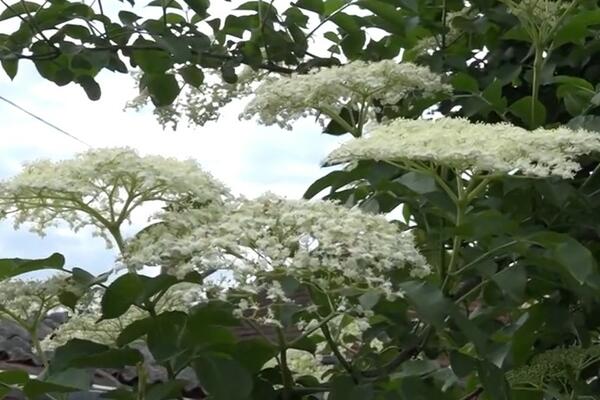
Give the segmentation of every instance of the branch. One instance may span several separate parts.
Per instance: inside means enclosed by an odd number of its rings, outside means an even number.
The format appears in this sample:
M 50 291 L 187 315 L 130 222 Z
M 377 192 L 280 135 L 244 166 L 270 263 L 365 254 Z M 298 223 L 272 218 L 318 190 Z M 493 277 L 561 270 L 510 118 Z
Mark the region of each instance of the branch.
M 84 48 L 88 51 L 120 51 L 145 50 L 167 51 L 165 49 L 159 46 L 109 45 L 111 46 L 101 46 L 90 48 Z M 62 54 L 58 48 L 56 52 L 44 53 L 34 55 L 18 54 L 14 54 L 14 56 L 20 59 L 28 59 L 34 61 L 38 61 L 42 60 L 47 61 L 58 58 Z M 278 65 L 271 62 L 259 64 L 258 69 L 263 69 L 272 72 L 284 74 L 291 74 L 297 71 L 294 69 Z M 236 60 L 239 58 L 233 55 L 211 53 L 207 51 L 199 52 L 191 50 L 191 53 L 198 56 L 216 59 L 224 61 Z M 243 58 L 240 62 L 244 63 Z

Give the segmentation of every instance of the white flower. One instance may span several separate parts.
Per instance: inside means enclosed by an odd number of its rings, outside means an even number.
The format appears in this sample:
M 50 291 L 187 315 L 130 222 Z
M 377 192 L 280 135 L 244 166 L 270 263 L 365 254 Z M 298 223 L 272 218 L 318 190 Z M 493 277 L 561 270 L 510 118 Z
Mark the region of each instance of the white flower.
M 278 124 L 283 127 L 290 127 L 290 122 L 304 116 L 325 113 L 331 109 L 338 113 L 343 106 L 350 104 L 357 107 L 376 99 L 383 105 L 392 105 L 411 94 L 415 93 L 425 96 L 441 92 L 450 92 L 450 87 L 441 83 L 441 77 L 431 72 L 428 68 L 409 63 L 396 63 L 393 59 L 369 63 L 358 60 L 343 66 L 320 69 L 307 74 L 266 80 L 256 91 L 256 96 L 247 106 L 242 116 L 249 119 L 258 114 L 260 122 L 266 125 Z
M 468 171 L 495 173 L 509 173 L 516 170 L 523 175 L 545 177 L 550 175 L 571 178 L 581 167 L 575 159 L 579 156 L 600 151 L 600 135 L 582 130 L 573 131 L 568 128 L 527 130 L 504 123 L 495 124 L 472 123 L 464 119 L 443 118 L 436 120 L 409 120 L 399 119 L 375 129 L 367 136 L 347 142 L 328 156 L 324 163 L 333 164 L 365 159 L 396 162 L 410 166 L 410 162 L 431 162 L 452 167 L 460 171 Z
M 357 209 L 351 209 L 326 201 L 287 200 L 271 195 L 266 195 L 254 200 L 243 200 L 223 211 L 218 218 L 208 219 L 189 230 L 179 230 L 176 223 L 172 233 L 147 237 L 128 254 L 139 264 L 163 265 L 168 272 L 181 276 L 193 270 L 202 273 L 218 270 L 228 270 L 235 290 L 242 291 L 246 299 L 264 295 L 268 300 L 276 303 L 293 301 L 293 293 L 286 292 L 285 279 L 314 286 L 336 299 L 338 309 L 352 309 L 357 302 L 347 303 L 345 292 L 349 289 L 362 293 L 371 289 L 388 298 L 402 296 L 401 291 L 390 282 L 391 275 L 404 271 L 406 278 L 429 275 L 430 269 L 424 258 L 417 250 L 411 232 L 403 232 L 383 217 L 364 213 Z M 176 221 L 179 217 L 167 215 L 165 221 Z M 172 223 L 166 222 L 162 227 L 166 233 Z M 248 309 L 248 302 L 239 305 L 244 311 Z
M 12 320 L 22 326 L 32 327 L 50 311 L 60 306 L 58 296 L 62 290 L 69 288 L 77 289 L 68 283 L 66 275 L 60 274 L 44 280 L 30 280 L 12 279 L 0 281 L 0 317 Z
M 82 339 L 92 341 L 110 346 L 115 346 L 118 337 L 126 326 L 136 321 L 150 316 L 149 313 L 133 306 L 124 314 L 117 318 L 99 320 L 101 316 L 101 308 L 100 304 L 102 292 L 97 291 L 79 303 L 76 311 L 48 337 L 42 341 L 42 347 L 46 350 L 53 350 L 73 339 Z M 189 308 L 203 300 L 204 295 L 198 288 L 190 284 L 179 284 L 170 288 L 158 302 L 155 311 L 159 314 L 166 311 L 188 311 Z
M 227 189 L 209 174 L 203 171 L 194 160 L 183 161 L 159 156 L 141 156 L 129 148 L 92 149 L 71 159 L 57 162 L 42 160 L 26 164 L 23 171 L 14 177 L 0 183 L 0 216 L 13 215 L 16 227 L 26 222 L 34 223 L 32 229 L 42 235 L 47 228 L 64 220 L 76 231 L 85 226 L 96 227 L 96 233 L 108 241 L 108 235 L 120 236 L 119 226 L 129 219 L 133 210 L 146 202 L 157 201 L 168 204 L 178 203 L 192 200 L 201 205 L 220 204 L 228 194 Z

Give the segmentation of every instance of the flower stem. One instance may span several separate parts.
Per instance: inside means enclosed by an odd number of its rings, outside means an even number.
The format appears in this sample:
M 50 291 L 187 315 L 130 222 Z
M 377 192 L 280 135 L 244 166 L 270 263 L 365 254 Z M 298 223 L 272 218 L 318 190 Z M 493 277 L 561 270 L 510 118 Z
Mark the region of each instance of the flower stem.
M 279 342 L 280 350 L 280 366 L 283 384 L 283 400 L 291 400 L 293 392 L 293 378 L 288 366 L 287 359 L 287 345 L 286 341 L 285 336 L 281 328 L 277 328 L 277 334 Z
M 329 329 L 328 324 L 324 324 L 321 326 L 321 330 L 328 344 L 332 351 L 343 367 L 349 374 L 352 378 L 357 385 L 359 382 L 358 376 L 350 364 L 341 353 L 338 347 L 333 338 Z

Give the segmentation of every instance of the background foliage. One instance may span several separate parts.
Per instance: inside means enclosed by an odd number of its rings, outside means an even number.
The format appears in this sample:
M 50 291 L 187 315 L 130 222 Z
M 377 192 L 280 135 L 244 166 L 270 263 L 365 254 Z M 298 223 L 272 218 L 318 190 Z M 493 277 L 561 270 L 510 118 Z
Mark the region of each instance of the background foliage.
M 371 326 L 361 340 L 379 336 L 388 338 L 385 350 L 339 358 L 333 373 L 324 378 L 288 376 L 284 366 L 264 367 L 264 363 L 278 352 L 267 343 L 223 342 L 221 331 L 236 323 L 226 303 L 211 303 L 183 312 L 166 312 L 123 330 L 117 349 L 76 340 L 55 353 L 46 379 L 33 380 L 18 372 L 0 372 L 0 387 L 19 386 L 32 398 L 43 392 L 64 393 L 74 389 L 51 378 L 83 368 L 139 364 L 141 356 L 127 346 L 131 341 L 144 336 L 154 356 L 173 372 L 169 381 L 154 386 L 115 390 L 113 398 L 179 398 L 184 384 L 177 379 L 177 369 L 191 364 L 209 397 L 217 400 L 266 399 L 454 399 L 597 399 L 600 383 L 597 352 L 600 278 L 597 262 L 600 253 L 598 220 L 600 184 L 597 160 L 589 157 L 574 180 L 502 178 L 491 183 L 484 195 L 472 202 L 460 224 L 456 224 L 456 209 L 440 186 L 430 178 L 376 161 L 364 161 L 322 177 L 307 189 L 306 198 L 327 190 L 326 198 L 361 207 L 366 212 L 387 213 L 402 204 L 405 219 L 415 221 L 414 233 L 430 263 L 442 272 L 452 256 L 457 261 L 457 273 L 405 284 L 406 302 L 375 301 Z M 217 71 L 226 83 L 235 84 L 240 65 L 275 74 L 305 73 L 314 68 L 362 60 L 401 59 L 428 66 L 454 87 L 454 95 L 437 98 L 408 98 L 394 108 L 382 110 L 389 117 L 418 118 L 434 104 L 439 113 L 488 122 L 505 121 L 528 129 L 565 125 L 600 131 L 598 112 L 600 101 L 600 9 L 596 1 L 550 2 L 565 8 L 536 9 L 536 0 L 513 3 L 485 0 L 460 1 L 448 0 L 301 0 L 291 5 L 260 1 L 243 2 L 223 20 L 211 17 L 208 0 L 156 0 L 148 5 L 159 11 L 154 19 L 135 14 L 123 3 L 116 19 L 104 14 L 102 1 L 86 4 L 67 0 L 3 2 L 5 6 L 0 18 L 0 57 L 5 73 L 14 78 L 21 62 L 33 62 L 42 77 L 58 85 L 79 83 L 91 99 L 100 98 L 101 88 L 95 79 L 102 69 L 123 73 L 139 68 L 142 82 L 156 108 L 174 103 L 184 86 L 202 88 L 204 77 Z M 151 308 L 157 295 L 175 282 L 168 277 L 139 278 L 127 274 L 110 285 L 103 302 L 106 318 L 118 317 L 132 305 Z M 0 260 L 1 278 L 57 264 L 56 256 L 45 261 Z M 323 132 L 338 135 L 347 133 L 341 125 L 331 121 Z M 95 285 L 95 278 L 75 272 L 73 277 Z M 439 173 L 449 185 L 457 179 L 449 171 Z M 301 347 L 310 352 L 323 337 Z M 339 116 L 349 122 L 350 110 L 342 109 Z M 179 337 L 174 341 L 156 340 L 156 337 Z M 330 353 L 335 353 L 335 343 L 327 342 Z

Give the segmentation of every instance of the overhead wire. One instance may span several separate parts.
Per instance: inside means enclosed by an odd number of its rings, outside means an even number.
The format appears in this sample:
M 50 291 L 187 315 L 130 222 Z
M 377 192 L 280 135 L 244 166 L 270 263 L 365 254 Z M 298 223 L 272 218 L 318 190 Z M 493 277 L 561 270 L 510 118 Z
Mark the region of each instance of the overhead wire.
M 88 147 L 91 147 L 91 145 L 74 135 L 59 127 L 43 118 L 24 108 L 12 101 L 1 95 L 0 96 L 0 100 L 1 100 L 16 108 L 21 111 L 34 118 L 57 131 L 82 144 Z

